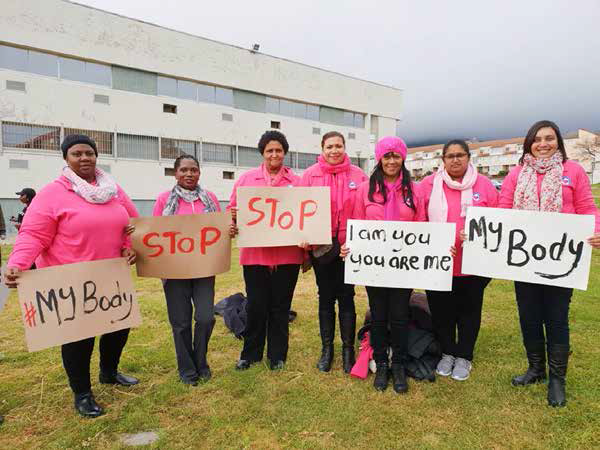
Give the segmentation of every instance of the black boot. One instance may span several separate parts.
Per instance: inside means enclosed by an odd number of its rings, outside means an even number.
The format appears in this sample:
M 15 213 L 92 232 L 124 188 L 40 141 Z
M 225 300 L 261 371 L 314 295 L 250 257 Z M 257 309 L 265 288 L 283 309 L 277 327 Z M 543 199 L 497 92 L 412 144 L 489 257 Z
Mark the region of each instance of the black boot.
M 546 351 L 544 341 L 526 344 L 527 358 L 528 358 L 529 366 L 526 372 L 521 375 L 513 377 L 512 382 L 512 386 L 522 386 L 542 382 L 546 379 Z
M 560 407 L 565 406 L 566 402 L 566 394 L 565 389 L 566 379 L 565 379 L 567 370 L 569 355 L 569 346 L 567 345 L 554 344 L 548 346 L 548 357 L 549 373 L 548 392 L 547 397 L 549 406 Z
M 376 363 L 376 368 L 377 366 L 374 382 L 373 384 L 375 389 L 379 391 L 384 391 L 387 389 L 389 381 L 389 364 L 386 362 L 382 362 L 380 363 Z
M 396 393 L 406 393 L 408 390 L 408 384 L 407 380 L 404 366 L 401 364 L 392 364 L 392 368 L 393 388 Z
M 112 384 L 129 387 L 135 385 L 139 383 L 139 380 L 137 378 L 123 374 L 118 372 L 108 373 L 100 371 L 99 376 L 99 382 L 102 384 Z
M 356 313 L 345 313 L 339 315 L 340 328 L 340 332 L 343 345 L 342 350 L 343 369 L 345 373 L 350 373 L 355 363 L 355 354 L 354 345 L 356 330 Z
M 91 391 L 79 394 L 75 394 L 74 402 L 74 406 L 77 411 L 81 416 L 89 418 L 96 418 L 104 413 L 103 409 L 97 404 Z
M 319 324 L 322 343 L 322 351 L 321 356 L 317 364 L 318 369 L 323 372 L 329 372 L 332 364 L 334 348 L 333 343 L 335 332 L 335 312 L 319 312 Z

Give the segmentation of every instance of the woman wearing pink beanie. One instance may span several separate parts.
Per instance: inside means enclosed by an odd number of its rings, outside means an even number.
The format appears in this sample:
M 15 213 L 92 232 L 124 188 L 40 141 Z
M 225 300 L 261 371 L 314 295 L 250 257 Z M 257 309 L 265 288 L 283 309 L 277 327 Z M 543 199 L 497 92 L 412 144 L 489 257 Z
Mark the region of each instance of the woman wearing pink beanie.
M 411 181 L 410 174 L 404 164 L 407 153 L 407 147 L 403 140 L 394 136 L 382 138 L 376 145 L 375 153 L 377 164 L 369 180 L 359 186 L 353 211 L 352 218 L 362 220 L 415 221 L 425 221 L 424 211 L 420 198 L 415 192 L 415 184 Z M 408 343 L 409 300 L 412 289 L 394 288 L 366 286 L 372 320 L 371 329 L 371 344 L 373 348 L 373 356 L 377 369 L 374 381 L 375 390 L 384 391 L 389 383 L 389 371 L 388 342 L 392 348 L 392 366 L 393 388 L 398 393 L 404 393 L 408 391 L 405 369 Z M 345 257 L 349 252 L 348 247 L 342 246 L 341 256 Z M 388 340 L 388 323 L 390 331 Z

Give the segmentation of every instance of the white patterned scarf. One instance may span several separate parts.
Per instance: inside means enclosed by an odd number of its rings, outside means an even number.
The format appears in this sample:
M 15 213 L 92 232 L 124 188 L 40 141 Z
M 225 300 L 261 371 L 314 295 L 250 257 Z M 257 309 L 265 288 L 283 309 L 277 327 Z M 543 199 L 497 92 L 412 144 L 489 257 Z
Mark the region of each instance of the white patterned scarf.
M 461 191 L 461 211 L 460 216 L 465 218 L 467 208 L 472 205 L 472 196 L 473 198 L 472 188 L 477 180 L 477 171 L 471 162 L 469 164 L 461 182 L 453 180 L 447 172 L 445 168 L 440 168 L 434 177 L 433 184 L 428 210 L 429 220 L 433 222 L 447 222 L 448 210 L 448 205 L 446 196 L 443 187 L 444 183 L 451 189 Z
M 205 213 L 217 211 L 216 205 L 210 195 L 198 185 L 194 190 L 188 190 L 183 188 L 177 183 L 172 190 L 162 212 L 162 216 L 176 215 L 178 210 L 179 202 L 180 198 L 189 203 L 192 203 L 198 199 L 205 205 L 203 212 Z
M 104 204 L 108 202 L 117 195 L 117 187 L 116 183 L 112 177 L 100 169 L 96 168 L 95 170 L 96 184 L 94 185 L 89 183 L 80 177 L 70 168 L 67 166 L 63 168 L 62 174 L 72 183 L 73 191 L 88 202 L 95 204 Z
M 562 211 L 562 188 L 563 158 L 561 152 L 557 152 L 549 158 L 536 158 L 530 153 L 525 154 L 523 160 L 523 167 L 518 177 L 513 200 L 513 208 L 518 209 L 557 212 Z M 541 192 L 538 192 L 537 183 L 537 174 L 545 174 L 541 184 Z

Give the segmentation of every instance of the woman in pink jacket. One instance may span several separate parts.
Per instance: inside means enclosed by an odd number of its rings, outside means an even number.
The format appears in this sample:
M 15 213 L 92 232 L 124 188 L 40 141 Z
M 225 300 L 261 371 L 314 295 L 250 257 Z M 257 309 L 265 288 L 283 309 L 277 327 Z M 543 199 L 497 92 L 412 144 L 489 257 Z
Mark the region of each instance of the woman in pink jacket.
M 504 180 L 498 205 L 503 208 L 582 214 L 592 214 L 596 216 L 595 235 L 587 241 L 595 248 L 600 248 L 600 216 L 592 195 L 588 176 L 578 163 L 568 160 L 560 131 L 555 123 L 546 120 L 535 123 L 529 130 L 524 142 L 524 151 L 519 165 L 512 170 Z M 567 288 L 515 281 L 515 290 L 523 341 L 526 350 L 529 366 L 526 372 L 512 379 L 513 386 L 522 386 L 546 380 L 546 352 L 548 357 L 549 378 L 547 396 L 549 406 L 564 406 L 566 402 L 565 381 L 570 348 L 568 315 L 573 289 Z
M 361 169 L 351 164 L 348 156 L 345 151 L 345 139 L 341 133 L 333 131 L 323 135 L 321 144 L 322 153 L 318 158 L 318 162 L 305 170 L 302 179 L 302 186 L 329 186 L 331 195 L 331 225 L 334 245 L 330 247 L 323 246 L 313 249 L 310 254 L 318 288 L 319 304 L 319 324 L 322 343 L 322 352 L 316 368 L 327 373 L 331 368 L 334 350 L 335 322 L 335 303 L 337 299 L 339 311 L 340 333 L 343 345 L 342 350 L 343 368 L 346 373 L 350 373 L 355 361 L 354 345 L 356 326 L 356 317 L 354 301 L 354 285 L 344 284 L 344 262 L 339 256 L 340 245 L 344 244 L 346 239 L 346 223 L 353 211 L 355 195 L 359 185 L 368 178 Z
M 210 277 L 190 279 L 164 279 L 163 284 L 167 305 L 168 318 L 171 325 L 177 358 L 178 370 L 181 382 L 195 386 L 200 381 L 208 381 L 212 375 L 207 360 L 207 349 L 214 325 L 214 297 L 215 275 Z M 183 154 L 174 161 L 176 184 L 171 190 L 161 193 L 156 200 L 153 212 L 154 216 L 183 215 L 216 212 L 220 211 L 220 205 L 214 193 L 202 189 L 199 185 L 200 169 L 198 160 L 193 155 Z M 191 329 L 192 318 L 195 320 L 193 338 Z
M 419 222 L 426 220 L 421 199 L 415 191 L 416 186 L 411 180 L 409 172 L 404 164 L 407 153 L 407 146 L 400 137 L 390 136 L 382 139 L 376 144 L 375 155 L 377 163 L 369 180 L 359 186 L 356 196 L 352 218 L 362 220 L 378 220 Z M 373 348 L 373 358 L 377 367 L 374 383 L 375 390 L 384 391 L 389 383 L 389 372 L 388 343 L 392 349 L 392 363 L 391 368 L 394 390 L 398 393 L 408 392 L 408 386 L 405 370 L 408 343 L 409 301 L 412 289 L 366 286 L 371 314 L 371 344 Z M 348 255 L 349 250 L 344 243 L 341 253 L 342 258 Z
M 442 158 L 444 166 L 437 173 L 425 178 L 419 185 L 420 193 L 423 199 L 428 222 L 454 222 L 456 226 L 455 249 L 452 290 L 448 292 L 436 291 L 427 291 L 427 297 L 431 312 L 434 330 L 442 348 L 442 357 L 436 369 L 437 374 L 444 376 L 451 376 L 454 380 L 463 381 L 469 377 L 472 367 L 473 354 L 480 327 L 484 291 L 491 279 L 483 277 L 465 275 L 461 273 L 462 255 L 462 242 L 460 235 L 464 228 L 466 211 L 469 206 L 488 207 L 497 207 L 498 192 L 487 177 L 480 175 L 470 161 L 470 149 L 464 140 L 451 140 L 444 146 Z
M 282 370 L 287 359 L 289 336 L 289 314 L 300 267 L 303 261 L 303 250 L 297 246 L 284 246 L 282 247 L 261 247 L 240 249 L 240 263 L 243 267 L 243 271 L 248 301 L 246 309 L 247 319 L 242 352 L 236 366 L 236 370 L 246 370 L 253 364 L 262 360 L 266 337 L 268 347 L 267 356 L 271 370 Z M 237 205 L 237 188 L 249 186 L 266 186 L 286 188 L 300 186 L 300 178 L 282 163 L 289 149 L 289 145 L 284 135 L 277 131 L 267 131 L 262 135 L 258 144 L 258 149 L 265 160 L 258 168 L 250 170 L 241 175 L 234 186 L 228 206 L 235 220 Z
M 34 198 L 23 221 L 7 266 L 7 284 L 11 287 L 16 287 L 20 271 L 29 269 L 35 261 L 38 268 L 120 257 L 126 257 L 132 265 L 135 261 L 135 253 L 130 249 L 125 230 L 131 217 L 138 217 L 137 210 L 127 195 L 109 175 L 96 167 L 97 155 L 96 143 L 86 135 L 68 135 L 60 146 L 67 165 L 58 179 L 44 187 Z M 98 417 L 104 410 L 97 404 L 91 391 L 90 374 L 90 363 L 95 337 L 62 345 L 62 359 L 74 397 L 75 408 L 83 417 Z M 100 336 L 100 383 L 130 386 L 138 383 L 138 379 L 118 373 L 118 364 L 129 333 L 129 328 Z

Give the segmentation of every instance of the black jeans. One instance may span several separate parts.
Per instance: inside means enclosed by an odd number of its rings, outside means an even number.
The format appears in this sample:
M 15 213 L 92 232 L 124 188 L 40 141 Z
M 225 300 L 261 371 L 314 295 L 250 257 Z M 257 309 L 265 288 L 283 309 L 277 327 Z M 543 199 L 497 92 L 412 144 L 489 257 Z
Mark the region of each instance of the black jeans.
M 95 341 L 94 337 L 62 345 L 61 349 L 63 365 L 68 376 L 71 389 L 75 394 L 79 394 L 87 392 L 91 390 L 90 374 L 90 363 Z M 100 337 L 100 368 L 101 372 L 109 374 L 116 373 L 121 355 L 128 338 L 129 329 L 125 329 L 105 334 Z
M 243 270 L 247 296 L 248 300 L 246 309 L 247 319 L 246 328 L 243 334 L 244 338 L 244 343 L 240 359 L 259 362 L 262 358 L 266 339 L 267 345 L 267 358 L 272 361 L 286 361 L 288 352 L 289 330 L 289 314 L 300 267 L 297 263 L 277 266 L 272 269 L 268 266 L 254 265 L 244 265 Z
M 490 280 L 489 278 L 474 276 L 453 277 L 452 290 L 447 292 L 437 291 L 426 291 L 435 333 L 440 343 L 443 353 L 472 361 L 474 349 L 480 328 L 484 291 Z
M 371 334 L 370 339 L 373 350 L 373 358 L 376 363 L 388 362 L 388 345 L 392 346 L 392 364 L 401 364 L 405 362 L 407 353 L 409 310 L 409 302 L 412 289 L 374 287 L 366 286 L 371 314 Z M 389 325 L 389 338 L 388 335 L 388 323 Z
M 569 324 L 568 319 L 570 302 L 574 289 L 521 282 L 515 282 L 515 291 L 523 340 L 525 345 L 531 342 L 544 342 L 544 327 L 548 345 L 556 344 L 569 345 Z
M 162 282 L 166 298 L 169 321 L 171 325 L 176 353 L 179 374 L 182 379 L 188 381 L 194 381 L 198 379 L 198 371 L 207 368 L 207 351 L 209 342 L 215 322 L 214 315 L 215 276 L 203 278 L 191 279 L 169 279 Z M 192 339 L 192 317 L 194 321 L 194 331 Z
M 317 259 L 311 256 L 312 263 L 318 288 L 319 306 L 319 313 L 331 315 L 335 316 L 335 303 L 337 299 L 340 315 L 351 314 L 355 314 L 354 294 L 355 296 L 354 285 L 344 283 L 344 262 L 341 258 L 337 257 L 329 264 L 320 264 Z

